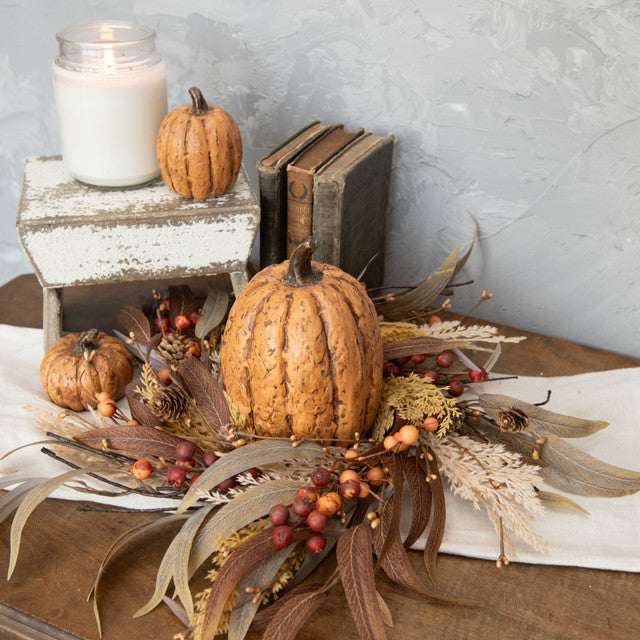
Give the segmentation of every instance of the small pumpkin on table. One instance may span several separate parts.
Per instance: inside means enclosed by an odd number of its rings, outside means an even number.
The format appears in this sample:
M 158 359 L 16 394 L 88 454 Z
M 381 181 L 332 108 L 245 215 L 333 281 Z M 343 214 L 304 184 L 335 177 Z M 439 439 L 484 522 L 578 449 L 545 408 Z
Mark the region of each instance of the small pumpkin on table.
M 134 360 L 124 344 L 119 340 L 95 329 L 91 329 L 80 333 L 71 333 L 60 338 L 51 346 L 41 362 L 40 371 L 42 385 L 47 397 L 57 405 L 77 411 L 81 411 L 89 407 L 97 409 L 101 399 L 108 398 L 114 401 L 124 396 L 127 384 L 131 381 L 134 369 Z

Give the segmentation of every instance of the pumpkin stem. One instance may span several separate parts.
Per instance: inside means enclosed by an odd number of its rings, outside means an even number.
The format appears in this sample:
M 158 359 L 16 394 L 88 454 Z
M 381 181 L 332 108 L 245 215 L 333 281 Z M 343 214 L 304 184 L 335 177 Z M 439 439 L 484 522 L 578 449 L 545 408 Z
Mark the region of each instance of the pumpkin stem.
M 99 332 L 96 328 L 90 329 L 81 333 L 73 349 L 74 352 L 80 354 L 91 351 L 97 347 L 96 342 Z
M 208 112 L 210 108 L 198 87 L 192 87 L 188 90 L 192 100 L 192 105 L 191 115 L 203 115 Z
M 290 283 L 296 285 L 303 285 L 310 284 L 319 280 L 322 275 L 311 267 L 311 258 L 318 245 L 317 241 L 314 237 L 309 236 L 296 247 L 291 254 L 287 276 Z

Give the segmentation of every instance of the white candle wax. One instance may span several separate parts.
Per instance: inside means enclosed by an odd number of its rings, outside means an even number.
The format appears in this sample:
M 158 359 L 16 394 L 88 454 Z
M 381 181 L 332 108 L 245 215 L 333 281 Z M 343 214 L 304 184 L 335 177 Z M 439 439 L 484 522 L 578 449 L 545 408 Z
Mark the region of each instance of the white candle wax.
M 106 64 L 103 72 L 69 70 L 53 64 L 54 86 L 64 166 L 74 178 L 92 185 L 107 187 L 125 187 L 143 184 L 159 176 L 155 146 L 157 131 L 167 111 L 165 63 L 161 61 L 146 68 L 130 71 Z

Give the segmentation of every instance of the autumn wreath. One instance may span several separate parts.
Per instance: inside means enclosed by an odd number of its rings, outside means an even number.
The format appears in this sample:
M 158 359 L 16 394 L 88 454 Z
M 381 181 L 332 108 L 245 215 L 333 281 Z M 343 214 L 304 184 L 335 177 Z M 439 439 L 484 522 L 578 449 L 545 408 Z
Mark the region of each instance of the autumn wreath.
M 436 561 L 445 526 L 444 478 L 457 496 L 485 510 L 498 533 L 497 565 L 507 563 L 516 538 L 538 549 L 545 545 L 531 528 L 531 516 L 543 513 L 546 502 L 580 510 L 570 498 L 538 489 L 543 478 L 593 494 L 620 496 L 640 489 L 640 474 L 607 465 L 574 448 L 563 438 L 586 436 L 607 426 L 605 422 L 571 418 L 503 395 L 473 394 L 473 384 L 489 378 L 503 344 L 520 340 L 499 335 L 495 327 L 437 318 L 440 308 L 448 306 L 457 276 L 468 256 L 454 251 L 437 271 L 417 286 L 371 298 L 359 281 L 336 268 L 311 261 L 315 245 L 311 237 L 299 246 L 291 260 L 258 273 L 231 307 L 228 292 L 212 288 L 201 300 L 185 285 L 158 292 L 144 310 L 128 305 L 119 314 L 120 336 L 140 365 L 127 390 L 128 410 L 118 407 L 93 375 L 85 376 L 85 391 L 97 407 L 89 416 L 68 411 L 42 417 L 49 439 L 41 451 L 71 467 L 69 472 L 43 482 L 21 477 L 0 500 L 0 516 L 14 512 L 9 576 L 18 558 L 22 529 L 35 506 L 63 483 L 95 495 L 155 497 L 171 513 L 113 543 L 116 549 L 152 529 L 162 535 L 163 525 L 183 521 L 158 568 L 155 593 L 136 615 L 144 615 L 165 600 L 186 625 L 180 637 L 207 640 L 226 630 L 232 639 L 263 628 L 265 640 L 293 638 L 335 585 L 341 583 L 361 638 L 384 638 L 389 612 L 376 589 L 375 570 L 380 569 L 395 583 L 434 603 L 471 604 L 435 592 Z M 336 572 L 320 584 L 305 580 L 334 549 L 337 560 Z M 422 536 L 427 580 L 415 573 L 406 552 Z M 192 577 L 205 566 L 209 586 L 192 594 Z M 409 527 L 401 531 L 402 510 L 410 507 Z M 93 593 L 95 601 L 108 556 L 99 570 Z M 84 350 L 84 366 L 90 373 L 94 352 Z M 403 503 L 402 486 L 409 486 L 407 505 Z M 175 598 L 166 597 L 173 582 Z M 479 303 L 492 297 L 484 290 Z

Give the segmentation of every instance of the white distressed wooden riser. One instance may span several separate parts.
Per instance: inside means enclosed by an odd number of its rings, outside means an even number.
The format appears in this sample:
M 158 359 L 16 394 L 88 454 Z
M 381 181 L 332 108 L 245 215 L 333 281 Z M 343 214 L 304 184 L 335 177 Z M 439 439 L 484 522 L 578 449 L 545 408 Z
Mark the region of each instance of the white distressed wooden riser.
M 156 279 L 166 279 L 229 273 L 236 295 L 248 280 L 246 267 L 260 222 L 259 204 L 242 167 L 234 189 L 222 196 L 202 201 L 185 199 L 171 192 L 162 181 L 134 190 L 100 190 L 80 184 L 67 174 L 60 156 L 28 158 L 25 165 L 23 188 L 17 220 L 17 231 L 21 243 L 43 288 L 45 350 L 61 335 L 62 288 L 70 286 Z

